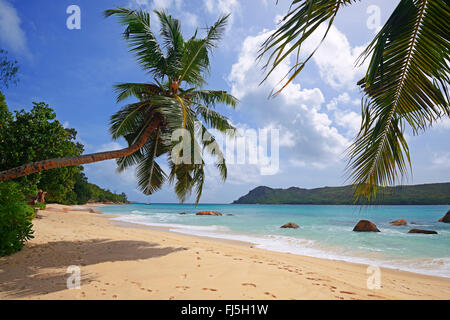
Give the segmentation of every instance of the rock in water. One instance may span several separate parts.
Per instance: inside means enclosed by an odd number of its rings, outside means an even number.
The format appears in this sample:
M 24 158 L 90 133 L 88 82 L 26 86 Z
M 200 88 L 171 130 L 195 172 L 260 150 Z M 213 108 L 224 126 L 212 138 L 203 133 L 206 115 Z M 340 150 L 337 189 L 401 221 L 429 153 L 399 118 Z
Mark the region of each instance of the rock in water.
M 219 212 L 213 211 L 203 211 L 196 213 L 196 215 L 201 216 L 221 216 L 223 215 Z
M 297 229 L 300 227 L 295 223 L 292 222 L 288 223 L 280 227 L 281 228 L 286 228 Z
M 449 210 L 444 217 L 439 220 L 439 222 L 450 223 L 450 210 Z
M 186 213 L 185 212 L 181 212 L 181 213 L 178 214 L 180 215 L 186 215 Z
M 438 232 L 431 230 L 425 230 L 417 229 L 413 229 L 408 232 L 408 233 L 415 234 L 419 233 L 420 234 L 438 234 Z
M 358 232 L 379 232 L 381 231 L 377 228 L 375 224 L 367 220 L 362 220 L 357 223 L 358 224 L 354 227 L 353 231 Z
M 397 220 L 390 222 L 391 225 L 396 226 L 404 226 L 408 224 L 406 220 L 404 219 L 400 219 L 398 220 Z

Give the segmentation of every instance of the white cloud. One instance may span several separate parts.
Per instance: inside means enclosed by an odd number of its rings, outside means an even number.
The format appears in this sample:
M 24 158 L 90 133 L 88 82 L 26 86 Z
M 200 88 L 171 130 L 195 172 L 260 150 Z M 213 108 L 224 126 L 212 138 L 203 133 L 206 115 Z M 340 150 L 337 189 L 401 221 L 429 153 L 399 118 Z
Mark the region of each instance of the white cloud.
M 434 127 L 435 128 L 441 130 L 449 130 L 450 128 L 450 118 L 448 117 L 443 117 L 435 122 Z
M 17 11 L 10 3 L 5 0 L 0 0 L 0 42 L 8 49 L 12 50 L 13 52 L 22 54 L 29 57 L 29 54 L 26 42 L 27 42 L 25 33 L 21 27 L 21 20 L 18 15 Z
M 204 0 L 204 3 L 206 10 L 208 13 L 217 15 L 217 13 L 223 14 L 227 14 L 231 13 L 230 20 L 228 27 L 229 29 L 233 23 L 235 15 L 240 14 L 241 10 L 241 7 L 238 0 Z
M 366 46 L 360 46 L 352 47 L 345 34 L 339 31 L 335 26 L 331 26 L 326 38 L 315 53 L 312 59 L 318 67 L 321 78 L 328 84 L 335 88 L 345 88 L 352 89 L 356 88 L 356 82 L 362 78 L 367 66 L 367 63 L 360 67 L 356 67 L 355 62 Z M 307 39 L 302 47 L 304 51 L 302 57 L 309 55 L 317 46 L 320 42 L 328 26 L 322 25 Z
M 338 106 L 339 103 L 349 103 L 351 99 L 350 98 L 349 94 L 346 92 L 345 92 L 334 98 L 327 104 L 327 110 L 336 110 Z
M 267 99 L 268 94 L 272 88 L 276 86 L 290 68 L 289 62 L 285 60 L 274 72 L 263 85 L 258 86 L 263 76 L 260 66 L 255 63 L 260 45 L 271 32 L 264 32 L 256 36 L 245 38 L 238 60 L 233 66 L 228 79 L 232 87 L 232 93 L 241 100 L 240 112 L 251 114 L 253 120 L 263 127 L 271 126 L 280 128 L 280 137 L 286 150 L 280 151 L 281 158 L 290 158 L 285 160 L 294 163 L 300 163 L 317 167 L 326 166 L 340 160 L 343 152 L 350 142 L 332 126 L 332 121 L 325 112 L 319 112 L 325 100 L 320 88 L 303 88 L 297 83 L 292 82 L 274 99 Z
M 448 151 L 447 153 L 439 154 L 434 154 L 433 164 L 441 168 L 446 168 L 450 167 L 450 154 Z
M 352 111 L 346 111 L 336 110 L 334 114 L 335 120 L 336 123 L 340 126 L 346 129 L 347 129 L 347 131 L 346 135 L 350 137 L 355 137 L 359 130 L 361 126 L 361 115 Z

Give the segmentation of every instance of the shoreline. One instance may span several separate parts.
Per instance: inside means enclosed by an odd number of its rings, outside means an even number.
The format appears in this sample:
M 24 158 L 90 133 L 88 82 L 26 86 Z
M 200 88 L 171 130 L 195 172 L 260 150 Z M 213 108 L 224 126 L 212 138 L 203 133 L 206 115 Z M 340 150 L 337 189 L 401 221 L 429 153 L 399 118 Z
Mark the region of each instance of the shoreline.
M 395 257 L 386 258 L 381 256 L 370 256 L 339 252 L 337 248 L 329 247 L 325 248 L 318 246 L 307 247 L 306 250 L 299 250 L 295 247 L 291 247 L 285 243 L 281 243 L 281 246 L 275 246 L 277 239 L 270 243 L 263 236 L 259 235 L 220 232 L 212 231 L 197 231 L 195 227 L 201 227 L 194 224 L 190 225 L 173 223 L 145 222 L 140 222 L 133 219 L 128 219 L 128 215 L 121 213 L 110 218 L 116 223 L 130 224 L 136 227 L 147 228 L 151 230 L 167 232 L 184 235 L 198 237 L 218 241 L 242 244 L 271 252 L 283 253 L 296 255 L 304 257 L 310 257 L 332 261 L 343 262 L 367 266 L 368 265 L 377 266 L 392 270 L 402 271 L 417 274 L 442 278 L 450 279 L 450 275 L 446 270 L 442 271 L 437 269 L 428 269 L 415 265 L 415 263 L 422 263 L 421 257 L 414 260 L 408 261 Z M 302 237 L 301 241 L 309 241 L 310 239 Z M 441 258 L 427 258 L 438 260 Z
M 269 252 L 286 254 L 303 257 L 325 260 L 332 262 L 345 263 L 368 267 L 368 263 L 344 260 L 344 258 L 329 258 L 283 251 L 279 251 L 274 249 L 258 247 L 257 243 L 248 241 L 226 238 L 222 238 L 218 235 L 217 237 L 205 235 L 193 234 L 195 233 L 190 234 L 179 231 L 175 231 L 173 227 L 159 226 L 155 223 L 154 225 L 150 224 L 142 224 L 125 221 L 115 220 L 114 219 L 121 216 L 101 213 L 111 220 L 118 226 L 128 228 L 138 228 L 146 230 L 150 230 L 158 232 L 162 232 L 209 240 L 252 248 Z M 426 276 L 450 280 L 450 277 L 430 274 L 423 272 L 412 271 L 393 267 L 380 265 L 379 267 L 393 271 L 405 272 L 410 274 Z
M 223 299 L 446 299 L 450 299 L 450 279 L 381 267 L 381 290 L 371 290 L 367 288 L 367 265 L 310 257 L 255 248 L 246 242 L 224 241 L 215 238 L 187 235 L 162 229 L 156 230 L 148 226 L 113 221 L 114 215 L 91 213 L 76 206 L 48 205 L 47 209 L 39 212 L 43 219 L 34 219 L 35 239 L 28 242 L 22 251 L 11 256 L 0 258 L 0 299 Z M 80 290 L 68 290 L 66 268 L 71 265 L 80 265 L 82 285 Z M 91 208 L 97 205 L 82 206 Z

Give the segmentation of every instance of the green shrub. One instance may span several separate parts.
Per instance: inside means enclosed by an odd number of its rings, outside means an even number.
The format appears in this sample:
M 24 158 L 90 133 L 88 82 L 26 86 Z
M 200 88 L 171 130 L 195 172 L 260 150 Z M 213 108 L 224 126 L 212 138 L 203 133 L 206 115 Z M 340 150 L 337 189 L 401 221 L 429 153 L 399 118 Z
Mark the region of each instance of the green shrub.
M 45 203 L 41 203 L 37 202 L 38 203 L 35 203 L 34 207 L 39 209 L 44 210 L 46 209 L 46 205 Z
M 31 221 L 35 214 L 35 210 L 25 202 L 25 197 L 22 192 L 20 185 L 12 182 L 0 183 L 0 256 L 9 255 L 21 250 L 27 240 L 34 238 Z

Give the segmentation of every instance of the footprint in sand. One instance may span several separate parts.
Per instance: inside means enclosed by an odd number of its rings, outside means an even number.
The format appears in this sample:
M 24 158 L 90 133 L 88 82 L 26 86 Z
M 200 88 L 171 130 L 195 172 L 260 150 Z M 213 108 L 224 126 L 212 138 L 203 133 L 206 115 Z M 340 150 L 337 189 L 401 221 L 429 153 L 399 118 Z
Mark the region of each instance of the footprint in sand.
M 177 289 L 180 291 L 185 291 L 191 288 L 188 286 L 176 286 L 176 290 Z
M 242 286 L 251 286 L 256 288 L 256 285 L 252 283 L 242 283 Z
M 264 294 L 270 296 L 274 298 L 277 298 L 275 295 L 269 292 L 264 292 Z
M 344 291 L 340 291 L 340 293 L 344 294 L 348 294 L 352 295 L 356 294 L 354 292 Z
M 215 292 L 217 291 L 217 289 L 207 288 L 202 288 L 202 290 L 206 291 L 210 291 Z

